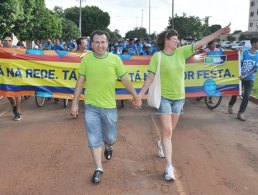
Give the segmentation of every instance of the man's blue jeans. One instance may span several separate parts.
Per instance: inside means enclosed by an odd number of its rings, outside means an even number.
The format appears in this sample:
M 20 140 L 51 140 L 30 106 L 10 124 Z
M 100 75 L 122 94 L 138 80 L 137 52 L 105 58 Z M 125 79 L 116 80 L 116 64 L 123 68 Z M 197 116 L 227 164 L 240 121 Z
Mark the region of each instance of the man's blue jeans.
M 111 145 L 114 143 L 117 137 L 117 123 L 118 117 L 117 110 L 116 108 L 112 109 L 103 108 L 97 107 L 87 104 L 85 106 L 85 111 L 84 116 L 85 120 L 85 124 L 87 131 L 88 142 L 88 146 L 90 149 L 95 148 L 101 147 L 104 143 Z

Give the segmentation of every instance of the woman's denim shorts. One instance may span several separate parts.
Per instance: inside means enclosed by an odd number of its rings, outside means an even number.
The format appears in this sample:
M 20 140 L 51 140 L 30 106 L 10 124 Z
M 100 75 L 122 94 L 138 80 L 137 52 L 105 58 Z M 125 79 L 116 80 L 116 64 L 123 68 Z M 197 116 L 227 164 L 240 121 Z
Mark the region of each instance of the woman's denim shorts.
M 163 97 L 161 97 L 161 101 L 159 109 L 157 110 L 157 114 L 174 114 L 181 115 L 179 114 L 183 113 L 183 108 L 185 101 L 185 99 L 173 100 L 167 99 Z
M 105 143 L 112 145 L 115 141 L 117 137 L 117 123 L 118 117 L 117 110 L 116 108 L 112 109 L 102 108 L 86 104 L 85 107 L 85 112 L 84 116 L 85 120 L 85 126 L 87 131 L 88 143 L 88 147 L 91 148 L 96 148 L 100 147 Z

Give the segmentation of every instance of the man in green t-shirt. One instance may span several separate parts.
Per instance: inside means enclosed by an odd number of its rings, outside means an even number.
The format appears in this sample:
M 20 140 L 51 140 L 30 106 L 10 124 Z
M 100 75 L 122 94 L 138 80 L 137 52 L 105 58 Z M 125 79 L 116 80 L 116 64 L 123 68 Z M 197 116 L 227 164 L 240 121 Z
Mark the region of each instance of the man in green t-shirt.
M 93 52 L 88 54 L 83 58 L 79 67 L 79 75 L 76 86 L 72 103 L 71 113 L 74 118 L 78 118 L 78 101 L 85 81 L 87 81 L 84 97 L 85 107 L 85 126 L 87 130 L 88 142 L 88 146 L 91 150 L 96 167 L 96 169 L 91 179 L 92 183 L 96 184 L 100 183 L 103 172 L 101 161 L 102 147 L 104 142 L 105 146 L 104 156 L 107 160 L 111 159 L 113 150 L 112 146 L 116 140 L 117 134 L 117 114 L 115 92 L 115 85 L 117 78 L 120 78 L 125 87 L 133 96 L 133 102 L 135 106 L 141 101 L 129 80 L 123 64 L 119 56 L 107 52 L 108 44 L 108 35 L 105 31 L 96 30 L 90 36 Z

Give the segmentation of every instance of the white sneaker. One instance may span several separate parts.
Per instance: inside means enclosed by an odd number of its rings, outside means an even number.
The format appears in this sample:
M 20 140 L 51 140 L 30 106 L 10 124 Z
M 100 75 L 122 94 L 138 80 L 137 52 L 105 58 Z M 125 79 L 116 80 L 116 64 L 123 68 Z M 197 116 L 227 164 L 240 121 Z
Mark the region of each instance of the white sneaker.
M 165 180 L 170 181 L 175 180 L 175 178 L 174 169 L 172 165 L 168 165 L 167 167 L 166 165 L 165 172 Z
M 161 140 L 158 140 L 157 144 L 158 148 L 158 156 L 161 158 L 165 158 L 165 155 L 164 154 L 162 145 Z

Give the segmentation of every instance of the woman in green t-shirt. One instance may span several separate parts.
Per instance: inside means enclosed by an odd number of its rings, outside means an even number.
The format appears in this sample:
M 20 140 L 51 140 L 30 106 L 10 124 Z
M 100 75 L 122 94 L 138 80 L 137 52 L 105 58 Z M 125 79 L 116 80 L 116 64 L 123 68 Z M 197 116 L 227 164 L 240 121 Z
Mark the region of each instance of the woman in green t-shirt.
M 200 48 L 222 34 L 228 34 L 230 31 L 230 24 L 225 27 L 220 29 L 217 31 L 190 45 L 178 47 L 178 34 L 176 30 L 170 29 L 164 31 L 158 35 L 157 44 L 161 54 L 160 68 L 161 86 L 161 99 L 160 106 L 157 112 L 160 116 L 161 123 L 162 129 L 162 140 L 158 140 L 159 152 L 159 157 L 165 157 L 166 161 L 165 174 L 165 179 L 169 181 L 175 180 L 174 169 L 172 165 L 172 133 L 176 126 L 180 115 L 183 111 L 183 107 L 185 100 L 184 71 L 185 73 L 185 60 L 192 55 L 193 55 L 195 50 Z M 147 91 L 149 87 L 153 81 L 157 68 L 158 62 L 158 54 L 157 52 L 153 55 L 149 64 L 148 69 L 149 74 L 140 92 L 139 93 L 139 97 L 142 98 Z

